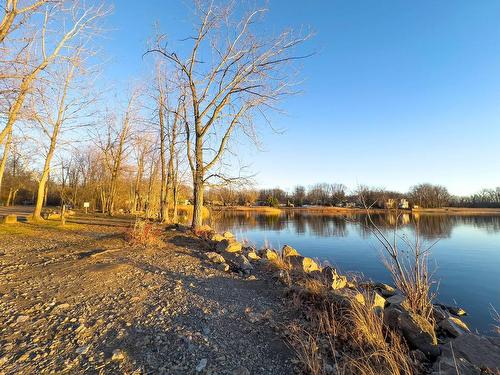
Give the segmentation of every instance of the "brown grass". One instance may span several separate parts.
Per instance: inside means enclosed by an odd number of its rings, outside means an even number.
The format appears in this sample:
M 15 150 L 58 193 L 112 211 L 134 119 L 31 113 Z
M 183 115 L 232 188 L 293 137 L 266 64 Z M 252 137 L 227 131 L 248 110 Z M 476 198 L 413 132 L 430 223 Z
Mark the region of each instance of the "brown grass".
M 310 319 L 308 329 L 296 324 L 290 326 L 290 341 L 305 372 L 314 375 L 326 375 L 328 367 L 336 369 L 338 374 L 353 375 L 409 375 L 414 373 L 408 349 L 397 333 L 391 331 L 384 325 L 382 316 L 376 313 L 371 307 L 371 303 L 360 304 L 355 298 L 348 298 L 348 303 L 339 305 L 326 303 L 322 304 L 320 308 L 312 309 L 309 301 L 303 301 L 302 310 L 307 311 Z M 308 293 L 316 291 L 316 286 L 299 297 L 303 299 Z M 373 297 L 365 293 L 365 301 L 371 301 Z
M 255 212 L 269 214 L 279 214 L 283 211 L 279 208 L 278 208 L 267 206 L 221 206 L 219 207 L 214 207 L 214 210 L 218 210 L 222 211 L 227 210 L 234 211 L 251 212 Z
M 161 240 L 162 230 L 156 224 L 144 219 L 136 219 L 133 227 L 129 229 L 126 233 L 126 238 L 129 243 L 133 245 L 143 246 L 147 247 L 152 246 L 162 245 L 163 243 L 162 238 Z

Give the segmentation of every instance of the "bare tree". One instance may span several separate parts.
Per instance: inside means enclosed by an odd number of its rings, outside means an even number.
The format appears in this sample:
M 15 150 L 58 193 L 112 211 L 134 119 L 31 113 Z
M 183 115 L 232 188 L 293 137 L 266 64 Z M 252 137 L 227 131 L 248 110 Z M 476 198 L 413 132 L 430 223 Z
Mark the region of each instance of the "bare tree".
M 254 9 L 238 19 L 239 12 L 231 6 L 218 6 L 213 1 L 206 4 L 200 1 L 195 3 L 199 20 L 195 26 L 196 37 L 188 39 L 192 41 L 190 52 L 183 58 L 181 54 L 161 44 L 164 37 L 159 38 L 156 46 L 149 51 L 161 54 L 181 72 L 183 78 L 186 82 L 189 107 L 185 114 L 184 121 L 187 139 L 187 153 L 193 181 L 194 199 L 193 228 L 201 227 L 204 187 L 209 178 L 225 178 L 214 169 L 220 162 L 227 148 L 229 140 L 236 129 L 255 139 L 253 121 L 256 115 L 265 115 L 266 110 L 275 109 L 278 101 L 283 97 L 293 92 L 289 78 L 290 72 L 287 68 L 292 61 L 305 57 L 292 54 L 307 37 L 296 37 L 291 30 L 287 30 L 275 37 L 268 37 L 253 31 L 255 23 L 259 21 L 267 10 L 263 8 Z
M 87 6 L 81 1 L 73 1 L 70 8 L 66 8 L 63 3 L 57 3 L 46 9 L 40 35 L 40 41 L 34 36 L 26 43 L 32 48 L 24 48 L 26 54 L 27 61 L 24 65 L 25 71 L 21 74 L 19 86 L 15 91 L 15 98 L 10 105 L 8 110 L 6 123 L 0 134 L 0 143 L 2 143 L 15 124 L 28 94 L 32 91 L 34 83 L 41 73 L 60 56 L 68 45 L 70 41 L 80 36 L 86 32 L 95 31 L 94 27 L 96 21 L 108 12 L 104 5 L 94 6 Z M 40 50 L 35 49 L 40 44 Z M 55 27 L 57 31 L 50 31 Z
M 23 6 L 19 7 L 19 0 L 6 0 L 6 3 L 4 7 L 4 15 L 0 24 L 0 45 L 12 31 L 17 29 L 23 24 L 40 8 L 44 5 L 50 2 L 53 3 L 62 2 L 59 0 L 41 0 L 31 1 Z
M 63 77 L 63 83 L 57 105 L 56 114 L 55 118 L 52 116 L 50 108 L 46 108 L 46 113 L 47 117 L 43 120 L 37 112 L 34 116 L 49 139 L 49 147 L 46 155 L 42 172 L 39 182 L 35 207 L 33 214 L 33 220 L 42 220 L 41 213 L 45 195 L 46 185 L 50 171 L 52 159 L 55 151 L 61 129 L 66 119 L 68 92 L 75 73 L 77 61 L 70 61 Z M 46 107 L 50 105 L 46 103 Z M 51 91 L 49 95 L 53 93 Z

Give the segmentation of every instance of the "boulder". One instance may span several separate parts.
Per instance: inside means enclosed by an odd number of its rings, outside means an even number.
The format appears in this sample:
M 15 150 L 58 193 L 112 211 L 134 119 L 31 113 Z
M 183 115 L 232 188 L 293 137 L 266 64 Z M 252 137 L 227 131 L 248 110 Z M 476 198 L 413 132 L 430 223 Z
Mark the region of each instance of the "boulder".
M 372 307 L 375 311 L 380 312 L 384 310 L 385 304 L 386 301 L 384 297 L 377 292 L 375 290 L 374 295 Z
M 220 263 L 216 265 L 216 268 L 220 270 L 220 271 L 227 272 L 229 271 L 230 267 L 227 263 Z
M 438 322 L 438 323 L 443 320 L 448 318 L 450 316 L 448 312 L 440 307 L 439 305 L 434 305 L 433 308 L 433 316 L 436 322 Z
M 208 252 L 204 254 L 207 258 L 207 259 L 216 264 L 223 263 L 225 263 L 225 260 L 223 256 L 215 252 Z
M 315 271 L 321 271 L 320 267 L 319 266 L 312 258 L 300 256 L 292 256 L 287 259 L 295 270 L 301 271 L 307 273 L 309 273 Z
M 17 217 L 18 216 L 10 214 L 12 215 L 6 215 L 0 216 L 0 223 L 3 224 L 12 224 L 17 223 Z
M 378 282 L 373 284 L 374 288 L 382 297 L 387 298 L 395 295 L 396 293 L 396 289 L 389 285 L 384 283 Z
M 443 304 L 435 304 L 438 306 L 456 316 L 466 316 L 467 314 L 465 310 L 459 307 L 455 306 L 451 306 Z
M 221 235 L 226 239 L 230 239 L 234 238 L 234 236 L 231 232 L 227 231 L 226 231 Z
M 275 250 L 269 249 L 263 249 L 259 251 L 261 257 L 268 260 L 275 260 L 278 258 L 278 254 Z
M 464 333 L 446 344 L 442 346 L 443 357 L 462 358 L 478 368 L 488 368 L 494 371 L 500 371 L 500 346 L 496 343 L 494 339 L 470 333 Z M 463 374 L 468 373 L 466 372 L 462 372 Z
M 237 271 L 242 271 L 248 273 L 253 269 L 253 267 L 249 261 L 244 255 L 239 254 L 235 254 L 229 253 L 231 254 L 226 255 L 226 259 L 232 270 Z
M 210 236 L 210 240 L 217 243 L 218 242 L 223 241 L 225 239 L 224 236 L 218 233 L 214 233 Z
M 431 375 L 455 375 L 459 374 L 476 375 L 481 375 L 481 370 L 477 367 L 472 364 L 462 357 L 458 357 L 451 355 L 441 355 L 435 363 L 433 367 L 433 371 Z
M 282 249 L 282 255 L 284 258 L 294 256 L 300 256 L 300 255 L 297 250 L 292 247 L 288 245 L 284 245 Z
M 331 285 L 332 289 L 336 290 L 345 288 L 347 285 L 347 280 L 346 276 L 336 275 L 334 277 Z
M 390 305 L 400 305 L 404 302 L 406 298 L 403 294 L 398 293 L 386 299 L 386 303 Z
M 241 252 L 242 248 L 242 244 L 241 243 L 234 240 L 225 239 L 217 243 L 216 247 L 216 251 L 220 253 L 224 252 L 233 253 Z
M 247 258 L 251 261 L 257 261 L 261 259 L 259 255 L 254 251 L 252 251 L 254 250 L 250 251 L 246 254 Z
M 436 358 L 440 353 L 433 327 L 424 319 L 417 315 L 404 310 L 399 305 L 389 305 L 384 312 L 384 323 L 391 328 L 400 331 L 405 338 L 409 345 L 413 348 L 421 350 L 428 358 Z
M 438 326 L 449 335 L 453 337 L 457 337 L 465 333 L 470 331 L 467 325 L 457 317 L 450 316 L 446 319 L 442 320 L 438 323 Z

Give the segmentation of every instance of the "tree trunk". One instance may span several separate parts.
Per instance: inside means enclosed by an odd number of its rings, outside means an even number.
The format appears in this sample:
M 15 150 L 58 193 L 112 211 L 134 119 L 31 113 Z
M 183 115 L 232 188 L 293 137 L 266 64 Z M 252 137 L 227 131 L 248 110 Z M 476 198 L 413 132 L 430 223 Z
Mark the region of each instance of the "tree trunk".
M 0 165 L 0 195 L 1 193 L 2 182 L 6 165 L 11 144 L 12 140 L 12 129 L 8 134 L 6 142 L 4 146 L 3 156 Z
M 193 187 L 194 201 L 192 225 L 191 226 L 193 230 L 199 229 L 202 225 L 203 196 L 204 190 L 204 179 L 203 150 L 203 146 L 202 137 L 197 134 L 195 144 L 196 164 L 193 179 Z

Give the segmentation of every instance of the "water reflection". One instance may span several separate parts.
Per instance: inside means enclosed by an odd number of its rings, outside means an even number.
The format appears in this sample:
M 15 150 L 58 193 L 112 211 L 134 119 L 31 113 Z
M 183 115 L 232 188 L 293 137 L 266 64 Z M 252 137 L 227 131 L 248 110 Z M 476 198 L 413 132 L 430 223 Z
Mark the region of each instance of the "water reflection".
M 321 237 L 348 237 L 348 228 L 356 228 L 362 238 L 368 238 L 370 234 L 370 221 L 366 214 L 323 214 L 307 213 L 296 211 L 286 211 L 277 215 L 247 212 L 222 211 L 217 214 L 217 227 L 222 228 L 236 228 L 255 229 L 265 231 L 280 231 L 287 230 L 299 235 L 310 234 Z M 385 231 L 392 230 L 396 224 L 400 228 L 414 229 L 417 223 L 421 236 L 425 239 L 432 240 L 440 238 L 450 238 L 454 228 L 461 225 L 470 226 L 492 233 L 500 232 L 500 216 L 489 216 L 485 215 L 471 216 L 440 215 L 434 214 L 417 214 L 407 213 L 399 214 L 388 212 L 390 213 L 380 213 L 371 215 L 371 219 L 376 226 Z M 355 223 L 355 226 L 348 226 L 348 223 Z

